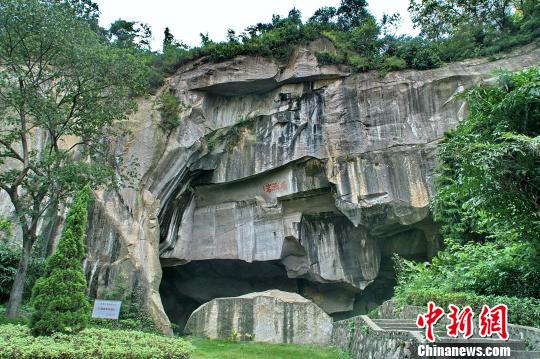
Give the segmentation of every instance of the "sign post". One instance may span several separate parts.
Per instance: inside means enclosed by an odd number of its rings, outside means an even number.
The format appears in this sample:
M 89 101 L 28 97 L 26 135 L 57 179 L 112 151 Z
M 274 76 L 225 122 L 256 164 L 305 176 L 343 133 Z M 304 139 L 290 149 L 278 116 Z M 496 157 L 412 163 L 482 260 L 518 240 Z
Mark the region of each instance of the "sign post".
M 96 299 L 94 303 L 92 314 L 92 318 L 113 319 L 118 320 L 122 301 L 104 300 Z

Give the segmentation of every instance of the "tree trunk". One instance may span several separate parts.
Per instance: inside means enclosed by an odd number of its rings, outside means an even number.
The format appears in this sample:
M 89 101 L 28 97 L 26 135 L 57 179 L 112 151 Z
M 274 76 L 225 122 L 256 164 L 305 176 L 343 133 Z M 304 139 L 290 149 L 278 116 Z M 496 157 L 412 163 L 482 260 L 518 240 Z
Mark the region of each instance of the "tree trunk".
M 23 252 L 21 258 L 19 262 L 17 271 L 12 288 L 10 292 L 9 300 L 7 306 L 6 313 L 7 317 L 13 318 L 18 316 L 20 307 L 22 303 L 25 281 L 32 249 L 33 240 L 29 239 L 25 239 L 23 242 Z

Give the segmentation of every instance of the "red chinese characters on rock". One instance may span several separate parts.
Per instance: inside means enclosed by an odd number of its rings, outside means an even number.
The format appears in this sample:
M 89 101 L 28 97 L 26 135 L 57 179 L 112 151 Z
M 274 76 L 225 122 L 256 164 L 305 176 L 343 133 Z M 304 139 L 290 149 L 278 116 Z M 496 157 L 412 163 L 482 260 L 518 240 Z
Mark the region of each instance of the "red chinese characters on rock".
M 426 338 L 431 342 L 435 342 L 433 326 L 439 321 L 444 314 L 444 310 L 440 307 L 436 306 L 433 302 L 428 302 L 428 312 L 423 315 L 419 315 L 417 319 L 417 326 L 421 328 L 425 328 L 426 332 Z
M 479 335 L 482 337 L 491 337 L 494 333 L 498 335 L 500 339 L 505 340 L 509 339 L 507 317 L 508 311 L 507 306 L 503 304 L 499 304 L 491 308 L 485 304 L 479 317 Z M 470 306 L 467 306 L 462 309 L 450 303 L 449 308 L 450 312 L 447 316 L 449 323 L 446 327 L 448 336 L 455 337 L 462 333 L 464 338 L 470 338 L 474 333 L 474 321 L 473 323 L 474 312 Z M 443 308 L 437 306 L 432 302 L 428 302 L 428 313 L 417 316 L 417 326 L 420 328 L 425 328 L 425 334 L 428 341 L 435 342 L 434 327 L 437 323 L 445 314 Z
M 265 184 L 264 183 L 263 188 L 264 192 L 269 193 L 287 189 L 287 183 L 285 182 L 273 182 Z

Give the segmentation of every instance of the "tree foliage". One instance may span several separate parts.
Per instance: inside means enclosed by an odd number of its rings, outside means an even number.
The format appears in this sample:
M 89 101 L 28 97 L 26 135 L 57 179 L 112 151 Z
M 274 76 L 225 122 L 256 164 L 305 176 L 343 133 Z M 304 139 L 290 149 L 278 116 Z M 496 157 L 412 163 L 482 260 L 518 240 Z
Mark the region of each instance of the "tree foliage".
M 507 241 L 524 241 L 540 248 L 540 125 L 540 69 L 535 68 L 514 74 L 502 73 L 499 77 L 499 85 L 492 87 L 478 87 L 466 92 L 464 96 L 469 106 L 468 120 L 446 136 L 439 149 L 441 164 L 439 169 L 438 192 L 432 204 L 435 219 L 443 223 L 443 235 L 460 243 L 471 241 L 479 242 L 497 238 Z
M 84 244 L 87 222 L 87 209 L 91 193 L 90 188 L 87 184 L 76 196 L 67 214 L 63 231 L 56 250 L 46 261 L 44 276 L 37 281 L 32 292 L 32 304 L 34 308 L 30 324 L 33 335 L 49 335 L 56 332 L 70 333 L 79 331 L 85 328 L 90 318 L 90 305 L 86 295 L 86 280 L 83 272 L 82 263 L 85 253 Z
M 513 6 L 515 2 L 510 0 L 476 0 L 472 1 L 460 0 L 411 0 L 409 10 L 411 14 L 412 21 L 419 27 L 424 34 L 431 38 L 439 38 L 454 34 L 464 24 L 473 24 L 480 28 L 491 28 L 500 31 L 505 29 L 514 8 Z
M 379 70 L 382 74 L 390 70 L 401 69 L 404 60 L 407 68 L 423 70 L 439 67 L 445 62 L 480 56 L 491 56 L 516 46 L 529 43 L 540 37 L 540 7 L 538 0 L 513 1 L 509 0 L 499 1 L 490 0 L 468 1 L 412 0 L 409 8 L 415 25 L 421 29 L 421 37 L 396 36 L 400 18 L 399 14 L 385 14 L 378 22 L 369 11 L 365 0 L 342 0 L 339 7 L 323 7 L 315 11 L 306 23 L 302 23 L 298 10 L 292 9 L 286 18 L 274 14 L 270 23 L 259 23 L 249 26 L 240 34 L 229 31 L 225 42 L 214 42 L 207 35 L 201 34 L 201 46 L 193 48 L 170 46 L 154 59 L 153 65 L 165 72 L 172 73 L 181 65 L 198 58 L 212 62 L 224 61 L 239 55 L 267 56 L 285 62 L 293 51 L 294 47 L 322 37 L 329 39 L 334 43 L 336 50 L 315 54 L 321 65 L 348 65 L 355 71 Z
M 161 125 L 165 130 L 169 131 L 175 128 L 179 125 L 180 118 L 179 115 L 182 108 L 182 104 L 174 94 L 170 91 L 164 90 L 159 98 L 159 108 L 162 120 Z
M 462 95 L 467 101 L 469 108 L 469 117 L 455 129 L 446 134 L 438 149 L 440 165 L 437 170 L 439 176 L 436 182 L 437 192 L 431 203 L 434 218 L 442 224 L 442 233 L 446 247 L 428 264 L 399 260 L 399 281 L 396 293 L 398 297 L 406 301 L 417 293 L 424 293 L 423 300 L 428 299 L 432 290 L 449 293 L 457 292 L 485 296 L 507 296 L 540 299 L 540 68 L 532 68 L 516 73 L 500 73 L 496 86 L 481 86 L 470 89 Z
M 149 70 L 133 51 L 107 45 L 86 19 L 76 16 L 76 12 L 66 1 L 6 0 L 0 3 L 0 68 L 5 69 L 0 74 L 0 164 L 4 169 L 0 174 L 0 188 L 7 193 L 15 210 L 14 220 L 22 228 L 23 250 L 8 307 L 8 314 L 14 316 L 20 305 L 27 267 L 37 235 L 38 223 L 47 209 L 60 205 L 85 183 L 90 183 L 94 186 L 112 184 L 118 180 L 116 173 L 120 164 L 111 151 L 114 138 L 119 132 L 118 121 L 122 121 L 135 107 L 133 96 L 143 91 Z M 40 148 L 33 147 L 37 138 L 42 138 Z
M 17 269 L 18 263 L 20 259 L 20 248 L 13 244 L 4 243 L 0 243 L 0 303 L 4 303 L 9 297 L 9 293 L 12 286 L 13 282 Z
M 148 24 L 135 21 L 129 21 L 121 19 L 118 19 L 110 25 L 108 32 L 110 39 L 113 43 L 115 45 L 122 48 L 137 48 L 149 50 L 150 48 L 150 43 L 152 35 L 151 30 Z

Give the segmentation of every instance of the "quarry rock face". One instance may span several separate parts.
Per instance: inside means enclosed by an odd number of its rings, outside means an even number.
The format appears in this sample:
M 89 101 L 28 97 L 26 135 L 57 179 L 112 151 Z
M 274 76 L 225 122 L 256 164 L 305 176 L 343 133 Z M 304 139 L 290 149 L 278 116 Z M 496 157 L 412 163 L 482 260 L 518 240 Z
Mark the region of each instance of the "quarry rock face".
M 332 330 L 332 318 L 312 302 L 295 293 L 284 292 L 277 290 L 268 290 L 270 291 L 251 293 L 236 297 L 214 299 L 198 308 L 192 313 L 186 325 L 185 332 L 214 339 L 219 338 L 231 338 L 237 340 L 252 340 L 273 343 L 318 344 L 323 345 L 329 343 Z
M 274 289 L 301 294 L 336 319 L 367 312 L 391 296 L 395 281 L 391 258 L 394 252 L 411 259 L 428 260 L 439 248 L 438 226 L 431 220 L 428 205 L 433 189 L 437 142 L 466 116 L 466 105 L 457 95 L 471 86 L 492 81 L 496 69 L 518 70 L 539 64 L 540 49 L 530 45 L 494 60 L 476 59 L 449 64 L 439 69 L 420 71 L 408 70 L 389 73 L 382 78 L 377 72 L 353 73 L 346 67 L 317 65 L 316 51 L 331 51 L 331 42 L 322 39 L 296 50 L 285 65 L 271 59 L 245 56 L 216 64 L 198 62 L 186 64 L 170 77 L 156 95 L 139 100 L 139 109 L 127 122 L 132 134 L 116 140 L 116 150 L 133 174 L 132 187 L 98 194 L 91 214 L 85 269 L 91 296 L 98 297 L 120 288 L 147 307 L 159 327 L 167 333 L 170 319 L 182 329 L 193 311 L 215 298 L 232 297 Z M 161 123 L 159 97 L 165 90 L 181 101 L 180 124 L 174 130 L 165 130 Z

